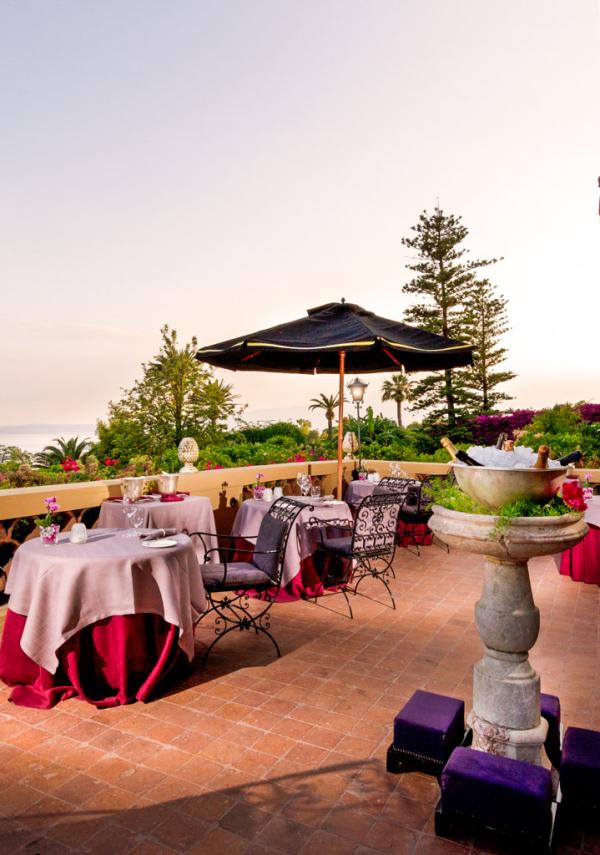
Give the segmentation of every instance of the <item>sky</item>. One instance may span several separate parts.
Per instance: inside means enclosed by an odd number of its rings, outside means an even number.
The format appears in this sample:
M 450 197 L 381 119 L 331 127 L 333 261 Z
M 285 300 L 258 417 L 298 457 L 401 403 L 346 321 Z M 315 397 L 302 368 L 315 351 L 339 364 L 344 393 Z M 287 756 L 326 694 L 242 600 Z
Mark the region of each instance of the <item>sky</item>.
M 463 218 L 471 257 L 504 257 L 486 273 L 506 300 L 509 322 L 507 368 L 519 374 L 507 387 L 515 405 L 540 407 L 567 400 L 600 401 L 597 319 L 600 315 L 600 225 L 597 178 L 600 174 L 600 8 L 598 0 L 377 0 L 191 0 L 89 0 L 0 0 L 0 183 L 0 283 L 0 425 L 31 423 L 93 423 L 140 373 L 140 364 L 158 352 L 162 324 L 176 328 L 183 342 L 195 335 L 202 346 L 302 316 L 307 308 L 343 298 L 399 321 L 412 299 L 401 290 L 410 277 L 408 252 L 401 242 L 422 211 L 436 205 Z M 312 397 L 336 392 L 336 378 L 222 372 L 254 418 L 299 418 Z M 383 375 L 370 375 L 365 402 L 393 417 L 395 407 L 379 403 Z

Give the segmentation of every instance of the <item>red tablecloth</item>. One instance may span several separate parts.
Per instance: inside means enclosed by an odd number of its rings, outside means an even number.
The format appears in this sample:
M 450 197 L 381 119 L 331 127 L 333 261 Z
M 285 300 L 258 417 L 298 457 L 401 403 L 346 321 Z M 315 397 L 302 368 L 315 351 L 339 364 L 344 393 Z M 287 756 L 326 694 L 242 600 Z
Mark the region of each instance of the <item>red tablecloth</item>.
M 588 522 L 589 531 L 580 543 L 571 549 L 562 553 L 560 559 L 560 573 L 571 577 L 574 581 L 600 585 L 600 528 Z
M 187 656 L 179 646 L 179 629 L 155 614 L 139 614 L 114 616 L 85 627 L 61 646 L 58 652 L 59 665 L 54 675 L 44 669 L 23 652 L 20 641 L 27 618 L 8 609 L 0 649 L 0 679 L 13 688 L 9 699 L 18 705 L 43 709 L 49 709 L 63 699 L 75 697 L 89 702 L 100 708 L 130 703 L 136 700 L 147 701 L 165 679 L 183 672 L 187 666 Z

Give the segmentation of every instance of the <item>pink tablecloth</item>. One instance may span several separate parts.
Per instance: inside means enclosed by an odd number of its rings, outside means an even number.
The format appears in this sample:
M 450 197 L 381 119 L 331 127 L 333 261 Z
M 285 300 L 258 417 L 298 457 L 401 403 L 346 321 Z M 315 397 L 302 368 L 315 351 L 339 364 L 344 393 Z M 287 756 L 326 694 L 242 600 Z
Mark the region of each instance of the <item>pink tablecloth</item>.
M 574 581 L 600 585 L 600 496 L 595 496 L 589 501 L 584 520 L 588 523 L 589 530 L 581 542 L 571 549 L 564 552 L 560 555 L 559 564 L 560 573 L 571 577 Z
M 291 529 L 284 559 L 282 586 L 278 600 L 283 601 L 296 600 L 306 595 L 313 596 L 319 593 L 321 588 L 317 575 L 312 564 L 312 556 L 316 543 L 315 530 L 309 530 L 307 523 L 312 516 L 322 520 L 351 520 L 352 516 L 349 506 L 344 502 L 317 502 L 307 499 L 307 508 L 299 514 Z M 250 499 L 243 502 L 236 516 L 231 534 L 241 542 L 242 538 L 250 544 L 254 544 L 262 519 L 267 513 L 272 503 L 260 500 Z M 243 556 L 240 560 L 248 560 L 248 556 Z
M 201 572 L 191 540 L 184 534 L 175 535 L 177 545 L 166 549 L 147 548 L 136 538 L 123 537 L 120 531 L 96 529 L 90 532 L 87 544 L 70 544 L 67 534 L 60 535 L 57 545 L 43 546 L 38 538 L 26 542 L 15 552 L 5 592 L 10 595 L 9 607 L 12 612 L 26 617 L 20 644 L 28 657 L 52 675 L 59 665 L 57 652 L 63 644 L 85 627 L 114 615 L 155 614 L 178 628 L 180 646 L 191 661 L 194 653 L 193 621 L 207 607 Z
M 190 533 L 197 531 L 208 532 L 212 536 L 206 539 L 206 549 L 213 549 L 217 547 L 216 528 L 213 510 L 209 498 L 201 496 L 187 496 L 180 502 L 161 502 L 160 499 L 142 501 L 138 504 L 144 513 L 144 528 L 175 528 L 178 532 Z M 97 528 L 125 528 L 127 525 L 122 502 L 111 500 L 102 503 Z M 199 561 L 204 561 L 204 546 L 199 538 L 194 538 L 194 544 Z M 210 562 L 218 562 L 218 552 L 212 552 L 209 557 Z

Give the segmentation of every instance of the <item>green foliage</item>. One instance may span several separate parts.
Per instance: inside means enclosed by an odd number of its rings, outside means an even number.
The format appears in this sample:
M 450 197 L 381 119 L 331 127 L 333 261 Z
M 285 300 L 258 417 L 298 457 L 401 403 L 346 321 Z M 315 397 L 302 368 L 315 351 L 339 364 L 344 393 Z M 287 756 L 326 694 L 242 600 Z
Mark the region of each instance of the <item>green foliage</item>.
M 158 462 L 158 469 L 165 472 L 172 473 L 178 472 L 182 465 L 179 460 L 177 448 L 173 447 L 165 450 L 162 454 Z
M 475 273 L 478 269 L 495 263 L 498 259 L 470 260 L 465 258 L 467 251 L 462 245 L 469 232 L 459 217 L 446 214 L 437 206 L 431 214 L 425 211 L 420 215 L 418 223 L 412 227 L 413 236 L 402 239 L 402 243 L 416 254 L 415 262 L 406 266 L 417 275 L 402 288 L 404 293 L 417 295 L 420 301 L 406 311 L 404 320 L 424 330 L 458 340 L 465 340 L 464 307 L 478 284 Z M 452 432 L 459 419 L 468 415 L 473 408 L 474 398 L 468 386 L 465 371 L 447 370 L 430 374 L 415 380 L 412 390 L 413 410 L 429 410 L 432 419 L 445 421 Z
M 583 420 L 578 410 L 569 404 L 558 404 L 553 407 L 542 411 L 536 416 L 527 428 L 520 440 L 520 444 L 530 446 L 536 450 L 541 444 L 547 444 L 550 448 L 551 457 L 557 458 L 565 455 L 576 449 L 581 448 L 587 456 L 597 450 L 598 445 L 594 440 L 598 434 L 593 425 L 587 425 Z
M 433 479 L 429 482 L 429 486 L 433 499 L 434 503 L 454 511 L 477 514 L 490 514 L 492 513 L 488 507 L 478 502 L 470 497 L 454 484 L 449 483 L 443 479 Z
M 512 398 L 497 388 L 516 376 L 513 372 L 495 370 L 506 358 L 507 349 L 499 346 L 499 339 L 510 329 L 506 317 L 506 300 L 498 296 L 492 283 L 487 279 L 482 279 L 470 290 L 465 300 L 465 308 L 462 320 L 463 325 L 462 334 L 474 347 L 474 365 L 465 371 L 466 387 L 471 391 L 478 414 L 492 413 L 498 404 Z
M 238 432 L 247 442 L 254 443 L 260 443 L 265 442 L 275 437 L 287 437 L 299 444 L 303 443 L 305 439 L 305 435 L 299 427 L 291 422 L 277 422 L 264 426 L 245 426 Z
M 111 417 L 106 421 L 98 420 L 96 429 L 99 440 L 94 450 L 99 459 L 113 458 L 126 463 L 142 449 L 146 447 L 146 435 L 143 424 L 135 419 L 117 414 L 118 405 L 114 405 Z

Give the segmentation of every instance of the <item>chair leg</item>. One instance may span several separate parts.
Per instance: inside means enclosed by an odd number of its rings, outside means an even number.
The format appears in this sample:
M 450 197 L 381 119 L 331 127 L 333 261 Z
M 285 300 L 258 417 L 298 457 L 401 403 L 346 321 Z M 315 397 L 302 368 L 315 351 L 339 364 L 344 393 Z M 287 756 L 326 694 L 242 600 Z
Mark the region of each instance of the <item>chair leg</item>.
M 215 616 L 215 632 L 216 636 L 203 655 L 202 668 L 206 665 L 207 658 L 212 649 L 221 638 L 235 630 L 253 630 L 257 634 L 262 633 L 270 639 L 276 650 L 277 656 L 281 658 L 281 651 L 276 641 L 270 632 L 270 617 L 268 613 L 274 601 L 269 601 L 267 606 L 254 616 L 248 608 L 249 603 L 242 604 L 242 600 L 248 600 L 248 597 L 242 594 L 230 599 L 226 597 L 221 600 L 215 600 L 208 594 L 209 607 L 194 625 L 194 629 L 198 626 L 199 622 L 213 612 Z
M 241 630 L 250 628 L 241 625 L 239 626 L 231 626 L 219 633 L 206 650 L 203 657 L 202 666 L 204 669 L 209 655 L 214 646 L 223 638 L 228 634 L 238 629 Z M 262 627 L 257 625 L 254 626 L 257 634 L 261 632 L 269 638 L 275 647 L 278 657 L 281 658 L 281 651 L 276 641 L 269 631 Z

